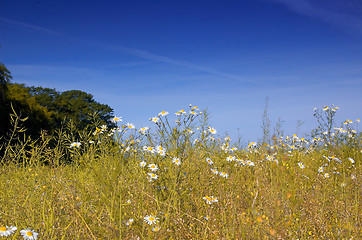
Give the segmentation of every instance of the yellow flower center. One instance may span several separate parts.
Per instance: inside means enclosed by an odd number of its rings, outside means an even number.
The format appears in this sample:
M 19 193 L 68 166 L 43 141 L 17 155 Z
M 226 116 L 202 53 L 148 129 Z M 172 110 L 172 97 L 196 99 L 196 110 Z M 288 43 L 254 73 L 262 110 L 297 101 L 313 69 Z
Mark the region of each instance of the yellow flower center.
M 151 216 L 149 219 L 150 221 L 154 221 L 155 220 L 154 217 Z
M 25 234 L 28 236 L 33 236 L 33 233 L 30 231 L 29 231 Z
M 0 231 L 6 231 L 8 229 L 6 227 L 2 226 L 1 228 L 0 226 Z

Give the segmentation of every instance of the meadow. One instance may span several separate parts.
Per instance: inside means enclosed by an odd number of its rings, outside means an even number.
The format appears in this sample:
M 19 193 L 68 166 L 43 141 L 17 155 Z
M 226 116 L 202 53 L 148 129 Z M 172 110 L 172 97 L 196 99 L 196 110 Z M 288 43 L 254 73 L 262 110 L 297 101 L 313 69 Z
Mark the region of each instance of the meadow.
M 89 127 L 89 131 L 74 132 L 70 123 L 51 137 L 44 132 L 41 138 L 36 140 L 29 139 L 21 126 L 21 118 L 14 116 L 9 142 L 2 147 L 3 153 L 0 169 L 0 236 L 4 239 L 311 239 L 361 239 L 361 183 L 362 136 L 358 128 L 359 120 L 347 120 L 339 125 L 333 121 L 339 107 L 324 107 L 315 110 L 317 128 L 306 137 L 275 135 L 263 141 L 240 144 L 226 136 L 222 136 L 208 123 L 209 115 L 195 106 L 191 106 L 186 110 L 178 110 L 175 114 L 163 111 L 150 119 L 150 127 L 137 128 L 131 123 L 124 124 L 119 116 L 112 120 L 119 127 L 111 129 L 106 126 Z

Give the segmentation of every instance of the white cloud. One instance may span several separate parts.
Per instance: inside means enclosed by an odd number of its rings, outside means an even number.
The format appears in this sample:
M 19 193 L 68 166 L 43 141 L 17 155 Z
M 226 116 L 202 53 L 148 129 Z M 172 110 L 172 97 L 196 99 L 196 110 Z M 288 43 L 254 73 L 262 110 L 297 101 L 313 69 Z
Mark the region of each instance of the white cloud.
M 336 11 L 331 11 L 330 9 L 321 7 L 321 5 L 314 5 L 313 1 L 301 0 L 267 0 L 270 1 L 277 2 L 283 4 L 291 10 L 296 12 L 300 14 L 318 18 L 322 20 L 327 23 L 329 23 L 342 28 L 355 31 L 362 34 L 362 19 L 355 16 L 344 13 L 340 13 Z

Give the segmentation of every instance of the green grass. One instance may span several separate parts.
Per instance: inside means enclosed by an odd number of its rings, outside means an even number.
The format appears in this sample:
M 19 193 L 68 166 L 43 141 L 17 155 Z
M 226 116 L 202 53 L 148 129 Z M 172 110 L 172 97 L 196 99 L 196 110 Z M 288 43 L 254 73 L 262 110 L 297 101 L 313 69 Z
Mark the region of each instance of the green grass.
M 95 134 L 60 134 L 55 139 L 39 141 L 31 147 L 9 146 L 0 168 L 0 226 L 15 226 L 19 229 L 5 239 L 21 239 L 20 229 L 30 228 L 39 233 L 38 239 L 351 239 L 358 239 L 361 235 L 361 152 L 361 139 L 357 133 L 350 138 L 337 135 L 326 145 L 320 141 L 316 144 L 295 138 L 287 140 L 275 139 L 273 144 L 259 144 L 255 147 L 249 146 L 228 153 L 221 148 L 232 144 L 222 139 L 214 139 L 208 128 L 206 114 L 177 116 L 179 123 L 171 124 L 172 116 L 161 117 L 153 132 L 143 135 L 134 129 L 120 126 L 120 131 L 111 136 L 106 136 L 112 131 L 96 130 Z M 162 145 L 166 155 L 144 151 L 143 146 L 154 147 Z M 150 181 L 148 164 L 157 164 L 157 179 Z M 158 223 L 150 225 L 143 218 L 151 215 L 158 218 Z M 227 178 L 214 174 L 211 167 L 229 174 Z M 209 204 L 203 199 L 207 196 L 215 196 L 218 201 Z M 68 146 L 74 141 L 82 142 L 80 148 Z M 172 162 L 173 157 L 178 157 L 181 162 L 180 167 Z M 57 147 L 47 148 L 52 141 L 57 143 Z M 242 160 L 253 162 L 255 166 L 244 164 Z M 207 156 L 213 161 L 212 167 L 206 160 Z M 226 161 L 228 156 L 235 156 L 233 161 Z M 140 166 L 141 161 L 148 163 L 144 168 Z M 302 162 L 304 169 L 297 164 Z M 323 172 L 317 172 L 323 166 Z M 159 231 L 152 231 L 157 226 Z

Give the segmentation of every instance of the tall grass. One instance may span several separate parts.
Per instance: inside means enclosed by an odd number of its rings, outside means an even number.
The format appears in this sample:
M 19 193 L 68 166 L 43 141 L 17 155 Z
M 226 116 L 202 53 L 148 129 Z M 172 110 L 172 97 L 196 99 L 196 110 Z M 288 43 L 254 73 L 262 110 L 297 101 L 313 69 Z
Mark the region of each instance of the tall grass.
M 320 116 L 327 117 L 327 122 L 319 119 L 320 127 L 309 140 L 296 136 L 270 139 L 273 144 L 256 143 L 237 149 L 229 138 L 217 138 L 216 130 L 208 125 L 208 114 L 190 105 L 189 111 L 178 111 L 175 118 L 164 112 L 152 119 L 153 130 L 133 128 L 132 124 L 118 124 L 119 129 L 109 129 L 105 126 L 100 126 L 92 131 L 80 133 L 72 132 L 71 127 L 66 127 L 54 136 L 43 134 L 41 139 L 34 141 L 23 136 L 23 132 L 14 132 L 18 137 L 16 143 L 6 145 L 0 169 L 0 226 L 15 226 L 19 229 L 31 228 L 37 231 L 39 239 L 351 239 L 358 239 L 361 235 L 361 184 L 361 136 L 350 121 L 340 129 L 329 127 L 332 108 L 328 110 L 316 110 Z M 16 231 L 6 239 L 20 239 L 20 232 Z M 324 126 L 327 132 L 321 130 Z

